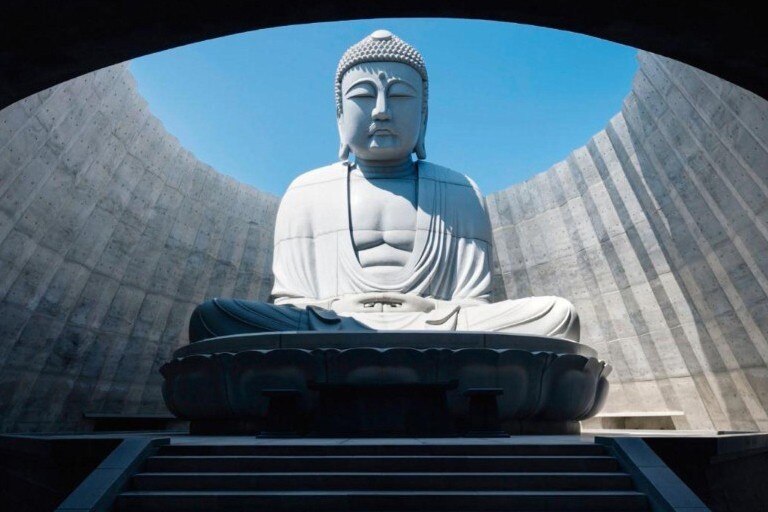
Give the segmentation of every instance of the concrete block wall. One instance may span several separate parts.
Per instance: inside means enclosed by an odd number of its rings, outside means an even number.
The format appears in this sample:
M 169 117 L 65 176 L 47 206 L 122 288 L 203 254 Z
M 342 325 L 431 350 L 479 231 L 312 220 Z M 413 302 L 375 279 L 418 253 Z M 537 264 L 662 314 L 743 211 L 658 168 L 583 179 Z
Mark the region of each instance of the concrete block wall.
M 39 93 L 0 111 L 0 431 L 59 431 L 84 428 L 82 412 L 135 414 L 164 412 L 158 369 L 178 345 L 186 343 L 186 323 L 193 307 L 205 299 L 220 295 L 266 300 L 272 287 L 271 262 L 274 221 L 279 199 L 220 174 L 185 150 L 149 111 L 126 64 L 120 64 L 80 77 Z
M 674 420 L 678 429 L 768 430 L 768 103 L 745 90 L 678 62 L 640 51 L 638 71 L 622 109 L 601 132 L 546 172 L 488 197 L 496 247 L 496 280 L 509 298 L 554 294 L 571 299 L 582 316 L 583 342 L 593 346 L 615 367 L 607 411 L 684 411 Z

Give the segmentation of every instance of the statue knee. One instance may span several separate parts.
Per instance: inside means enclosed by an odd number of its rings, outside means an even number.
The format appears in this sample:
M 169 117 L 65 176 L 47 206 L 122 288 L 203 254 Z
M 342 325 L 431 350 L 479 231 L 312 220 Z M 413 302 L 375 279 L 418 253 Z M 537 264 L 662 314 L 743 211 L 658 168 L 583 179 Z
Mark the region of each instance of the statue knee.
M 289 305 L 279 306 L 259 301 L 249 301 L 237 299 L 215 298 L 197 306 L 190 317 L 189 326 L 189 336 L 190 342 L 199 341 L 222 336 L 267 332 L 302 330 L 306 330 L 306 310 Z
M 201 303 L 197 306 L 190 317 L 189 326 L 189 341 L 194 342 L 199 341 L 217 336 L 217 334 L 211 329 L 212 317 L 216 314 L 217 308 L 213 299 Z
M 554 305 L 553 309 L 560 312 L 565 316 L 571 317 L 578 318 L 578 313 L 575 307 L 572 302 L 567 299 L 560 297 L 553 297 L 554 301 Z
M 580 337 L 580 322 L 578 313 L 574 305 L 567 299 L 560 297 L 552 297 L 554 302 L 551 311 L 554 317 L 559 319 L 559 324 L 555 332 L 551 333 L 552 336 L 560 337 L 574 341 L 579 341 Z

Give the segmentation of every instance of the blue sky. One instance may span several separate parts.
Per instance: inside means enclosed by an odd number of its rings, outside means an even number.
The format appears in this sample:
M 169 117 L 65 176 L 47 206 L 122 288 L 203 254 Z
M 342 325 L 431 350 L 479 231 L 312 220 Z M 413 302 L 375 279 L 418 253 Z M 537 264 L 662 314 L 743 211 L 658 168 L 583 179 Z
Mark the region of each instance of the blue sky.
M 219 171 L 278 196 L 299 173 L 336 161 L 338 148 L 333 83 L 336 66 L 345 49 L 378 28 L 386 28 L 419 49 L 426 62 L 430 78 L 430 112 L 427 136 L 428 160 L 450 167 L 473 177 L 485 194 L 516 184 L 553 165 L 598 132 L 620 108 L 636 69 L 635 49 L 582 35 L 530 26 L 486 21 L 432 19 L 390 19 L 310 24 L 255 31 L 181 47 L 134 60 L 130 65 L 150 109 L 188 150 Z

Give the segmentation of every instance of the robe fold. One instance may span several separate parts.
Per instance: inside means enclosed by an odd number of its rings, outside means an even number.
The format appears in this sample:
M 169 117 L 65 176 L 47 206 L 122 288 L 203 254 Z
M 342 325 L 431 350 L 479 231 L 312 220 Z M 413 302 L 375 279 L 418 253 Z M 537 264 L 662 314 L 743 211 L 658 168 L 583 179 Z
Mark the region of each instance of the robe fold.
M 487 303 L 490 291 L 492 234 L 484 199 L 476 185 L 465 175 L 421 160 L 418 164 L 417 211 L 414 247 L 409 260 L 402 269 L 386 272 L 360 267 L 351 236 L 349 213 L 349 172 L 346 165 L 338 163 L 306 173 L 298 178 L 290 185 L 283 198 L 277 215 L 274 245 L 274 283 L 273 294 L 276 304 L 305 304 L 308 299 L 312 301 L 328 301 L 348 295 L 375 292 L 396 292 L 444 301 L 471 303 Z

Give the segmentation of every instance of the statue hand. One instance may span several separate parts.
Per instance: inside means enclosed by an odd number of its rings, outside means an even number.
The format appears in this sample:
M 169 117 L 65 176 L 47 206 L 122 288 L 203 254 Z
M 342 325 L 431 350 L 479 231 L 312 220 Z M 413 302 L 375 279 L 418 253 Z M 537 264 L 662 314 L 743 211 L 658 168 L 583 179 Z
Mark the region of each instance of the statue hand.
M 435 309 L 436 305 L 435 301 L 411 294 L 407 294 L 396 292 L 375 292 L 345 296 L 334 302 L 331 307 L 335 312 L 404 312 L 419 312 L 426 313 Z

